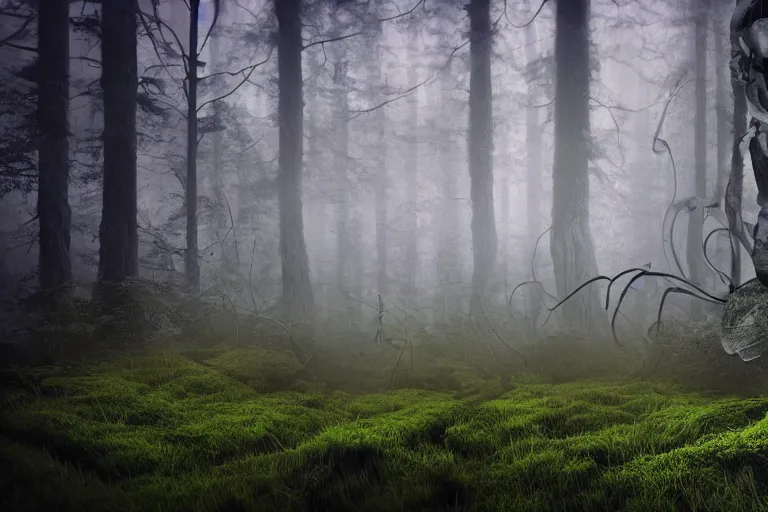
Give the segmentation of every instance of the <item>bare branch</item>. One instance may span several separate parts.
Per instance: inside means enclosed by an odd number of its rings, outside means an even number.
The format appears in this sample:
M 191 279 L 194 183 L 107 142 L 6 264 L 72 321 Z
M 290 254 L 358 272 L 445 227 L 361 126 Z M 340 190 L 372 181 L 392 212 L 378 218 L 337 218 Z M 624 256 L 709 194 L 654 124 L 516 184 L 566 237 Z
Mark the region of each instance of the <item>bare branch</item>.
M 239 89 L 250 77 L 256 68 L 268 62 L 271 57 L 272 51 L 270 51 L 270 54 L 262 61 L 251 66 L 249 71 L 239 83 L 227 93 L 223 95 L 203 103 L 197 107 L 196 112 L 200 112 L 201 109 L 207 105 L 226 98 L 231 95 Z M 245 68 L 238 73 L 242 72 L 249 68 Z
M 27 18 L 25 22 L 17 30 L 1 40 L 0 41 L 0 46 L 7 44 L 11 40 L 17 37 L 23 33 L 29 25 L 36 17 L 32 16 Z
M 301 51 L 305 50 L 314 46 L 321 45 L 328 43 L 341 41 L 362 34 L 362 30 L 354 33 L 343 35 L 319 41 L 312 42 L 306 45 L 302 46 Z
M 11 12 L 5 11 L 0 11 L 0 16 L 2 16 L 19 19 L 25 19 L 25 20 L 29 18 L 29 15 L 19 14 Z
M 206 44 L 210 37 L 212 32 L 216 26 L 220 12 L 220 4 L 221 0 L 213 0 L 214 4 L 214 13 L 212 22 L 207 32 L 203 42 L 199 49 L 198 55 L 201 54 Z
M 137 0 L 136 8 L 140 22 L 147 33 L 147 35 L 153 47 L 155 54 L 160 61 L 163 68 L 166 72 L 171 80 L 172 81 L 177 81 L 177 80 L 170 71 L 167 65 L 160 54 L 155 38 L 145 18 L 145 13 L 143 13 L 139 7 Z M 187 68 L 186 63 L 183 63 L 185 74 L 186 76 Z M 161 37 L 162 39 L 162 31 L 160 31 Z
M 224 75 L 235 76 L 239 75 L 249 70 L 255 66 L 261 65 L 267 61 L 264 61 L 257 64 L 247 66 L 237 71 L 225 71 L 214 73 L 210 75 L 203 76 L 198 78 L 199 82 L 209 79 Z
M 512 27 L 518 29 L 526 28 L 534 22 L 543 9 L 548 0 L 542 0 L 542 3 L 529 21 L 522 25 L 515 25 L 509 18 L 506 14 L 506 0 L 505 3 L 505 16 Z
M 407 11 L 390 17 L 382 18 L 375 20 L 381 22 L 386 22 L 390 21 L 407 16 L 414 12 L 421 5 L 426 3 L 426 0 L 419 0 L 416 5 Z
M 22 45 L 17 44 L 6 41 L 1 45 L 6 46 L 19 50 L 26 51 L 36 53 L 39 51 L 36 47 L 33 47 Z
M 363 114 L 372 112 L 389 104 L 399 100 L 409 95 L 416 90 L 421 87 L 432 81 L 449 67 L 456 53 L 469 43 L 469 39 L 453 49 L 445 63 L 426 79 L 419 83 L 407 89 L 402 93 L 394 98 L 384 101 L 372 107 L 366 109 L 352 110 L 349 111 L 356 114 L 348 119 L 348 121 L 352 120 Z

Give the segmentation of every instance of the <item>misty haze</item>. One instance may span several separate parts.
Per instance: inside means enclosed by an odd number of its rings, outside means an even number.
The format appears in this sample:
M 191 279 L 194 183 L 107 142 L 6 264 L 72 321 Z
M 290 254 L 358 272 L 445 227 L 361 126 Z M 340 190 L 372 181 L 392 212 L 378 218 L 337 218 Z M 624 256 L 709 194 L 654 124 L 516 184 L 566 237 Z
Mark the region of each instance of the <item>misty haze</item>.
M 768 60 L 768 0 L 0 0 L 0 509 L 7 511 L 472 511 L 768 511 Z

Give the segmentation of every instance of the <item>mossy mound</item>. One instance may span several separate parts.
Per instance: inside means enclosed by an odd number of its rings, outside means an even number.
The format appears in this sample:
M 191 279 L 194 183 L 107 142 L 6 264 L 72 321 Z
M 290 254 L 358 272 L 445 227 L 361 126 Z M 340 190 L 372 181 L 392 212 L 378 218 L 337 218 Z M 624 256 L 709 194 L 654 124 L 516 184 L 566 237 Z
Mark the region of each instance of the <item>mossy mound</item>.
M 768 398 L 711 398 L 658 382 L 574 382 L 563 384 L 495 384 L 493 393 L 478 385 L 457 390 L 402 389 L 386 392 L 298 391 L 301 367 L 292 354 L 264 349 L 216 349 L 152 352 L 69 366 L 16 370 L 20 377 L 0 394 L 0 510 L 235 511 L 355 511 L 527 511 L 682 510 L 739 511 L 768 509 Z M 462 365 L 447 366 L 456 379 L 466 370 Z

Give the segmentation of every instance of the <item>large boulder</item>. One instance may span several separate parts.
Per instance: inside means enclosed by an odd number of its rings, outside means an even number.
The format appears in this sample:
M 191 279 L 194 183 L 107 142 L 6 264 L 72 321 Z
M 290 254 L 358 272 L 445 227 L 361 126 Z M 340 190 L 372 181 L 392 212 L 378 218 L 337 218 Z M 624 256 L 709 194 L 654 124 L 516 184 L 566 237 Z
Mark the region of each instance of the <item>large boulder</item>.
M 759 358 L 768 348 L 768 288 L 763 285 L 755 278 L 738 289 L 730 296 L 723 312 L 721 324 L 722 329 L 721 342 L 726 354 L 738 354 L 743 361 L 749 361 Z

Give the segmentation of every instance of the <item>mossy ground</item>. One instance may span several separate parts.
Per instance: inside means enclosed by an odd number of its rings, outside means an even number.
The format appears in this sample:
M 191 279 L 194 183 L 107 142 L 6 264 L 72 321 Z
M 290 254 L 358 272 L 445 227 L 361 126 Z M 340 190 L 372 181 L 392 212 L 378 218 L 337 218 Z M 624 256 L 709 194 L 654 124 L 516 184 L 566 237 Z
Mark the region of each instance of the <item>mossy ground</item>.
M 526 351 L 529 367 L 522 371 L 518 355 L 478 341 L 474 346 L 456 342 L 468 334 L 461 332 L 428 344 L 417 332 L 395 372 L 396 348 L 373 347 L 367 334 L 353 343 L 326 336 L 327 345 L 305 366 L 291 352 L 272 347 L 177 346 L 147 347 L 42 366 L 19 366 L 0 372 L 0 510 L 327 511 L 729 511 L 768 510 L 768 395 L 766 382 L 754 383 L 748 397 L 711 393 L 716 372 L 723 384 L 734 384 L 727 365 L 744 372 L 741 362 L 678 367 L 678 376 L 697 375 L 700 380 L 671 382 L 675 357 L 692 358 L 679 350 L 657 356 L 652 377 L 637 378 L 637 360 L 623 351 L 591 350 L 580 340 L 544 342 Z

